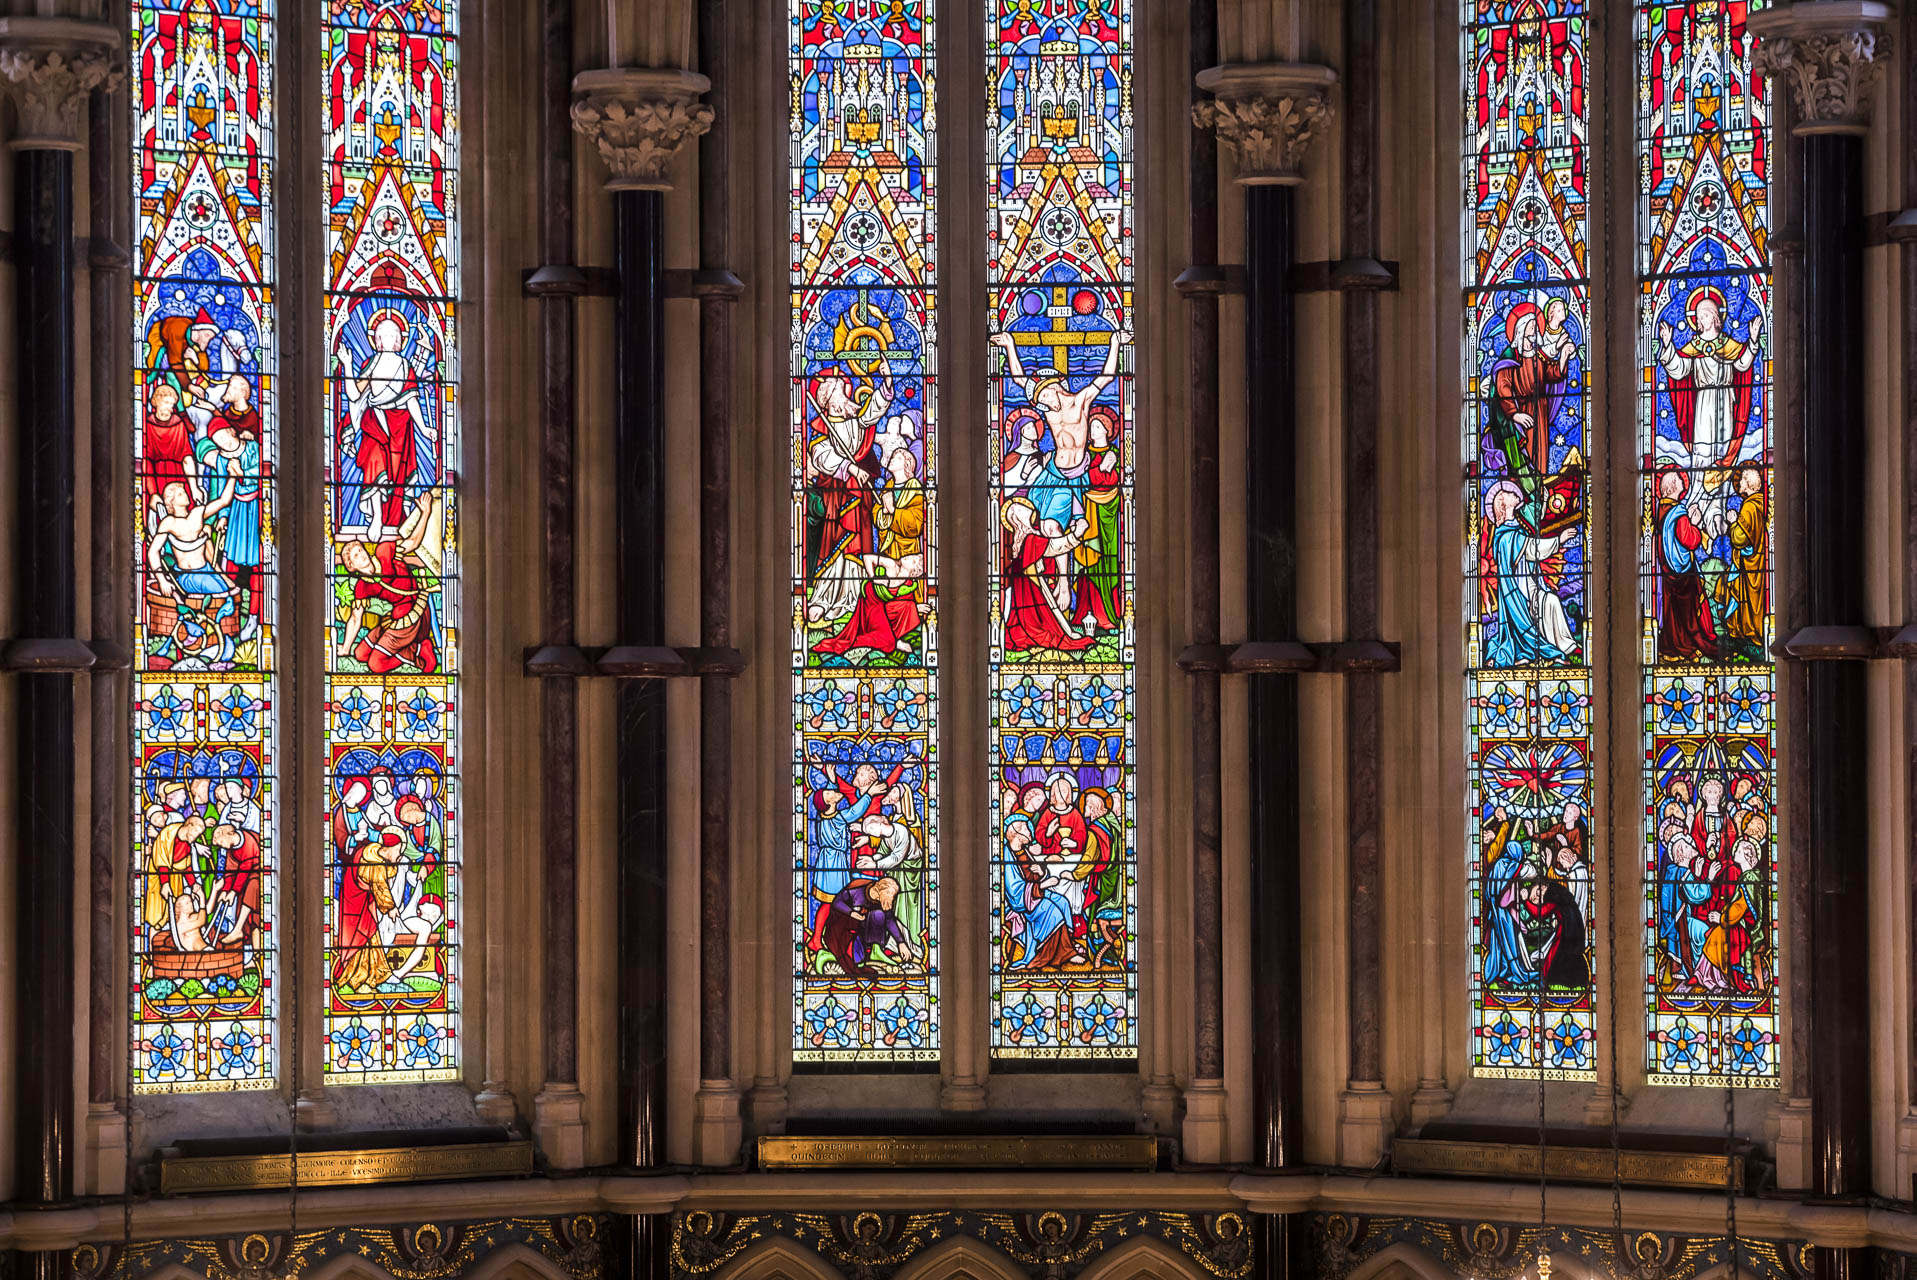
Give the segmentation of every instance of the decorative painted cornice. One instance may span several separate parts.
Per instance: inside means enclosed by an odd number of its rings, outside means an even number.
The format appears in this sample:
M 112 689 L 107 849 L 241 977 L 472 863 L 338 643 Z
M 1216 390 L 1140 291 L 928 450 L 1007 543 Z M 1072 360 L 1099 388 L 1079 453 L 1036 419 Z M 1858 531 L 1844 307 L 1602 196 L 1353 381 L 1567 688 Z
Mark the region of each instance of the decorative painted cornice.
M 0 87 L 15 104 L 19 129 L 8 145 L 15 150 L 78 150 L 82 146 L 80 109 L 93 89 L 116 86 L 122 79 L 119 29 L 108 25 L 58 18 L 0 17 Z
M 691 72 L 648 68 L 613 68 L 583 72 L 574 78 L 571 114 L 576 130 L 593 140 L 611 172 L 607 190 L 670 190 L 666 169 L 679 148 L 688 140 L 706 132 L 714 121 L 714 108 L 696 101 L 710 86 L 706 77 Z
M 1891 40 L 1886 25 L 1891 10 L 1879 0 L 1804 0 L 1751 14 L 1749 28 L 1762 38 L 1756 52 L 1756 68 L 1789 86 L 1801 117 L 1792 132 L 1797 135 L 1868 133 L 1871 105 L 1870 96 L 1882 64 L 1889 59 Z
M 1332 113 L 1330 90 L 1337 76 L 1330 68 L 1313 64 L 1267 63 L 1211 67 L 1196 77 L 1198 87 L 1216 96 L 1194 103 L 1191 116 L 1197 127 L 1210 129 L 1239 155 L 1237 181 L 1244 185 L 1295 185 L 1303 182 L 1302 162 L 1312 139 Z

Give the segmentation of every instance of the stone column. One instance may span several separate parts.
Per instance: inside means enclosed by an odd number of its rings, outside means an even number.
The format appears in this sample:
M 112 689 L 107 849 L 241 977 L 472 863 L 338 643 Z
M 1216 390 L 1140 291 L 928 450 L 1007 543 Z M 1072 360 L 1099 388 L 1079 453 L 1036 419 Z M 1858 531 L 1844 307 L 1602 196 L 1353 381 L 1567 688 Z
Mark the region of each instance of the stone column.
M 1853 907 L 1867 893 L 1869 840 L 1866 660 L 1877 648 L 1865 615 L 1863 492 L 1867 449 L 1863 391 L 1867 375 L 1864 318 L 1864 136 L 1869 130 L 1869 93 L 1879 65 L 1888 56 L 1887 6 L 1870 0 L 1784 5 L 1753 16 L 1752 28 L 1764 38 L 1757 55 L 1759 68 L 1789 91 L 1797 112 L 1794 134 L 1805 303 L 1797 359 L 1802 391 L 1801 414 L 1785 428 L 1800 435 L 1802 562 L 1785 568 L 1803 577 L 1803 616 L 1786 620 L 1783 655 L 1803 663 L 1791 706 L 1805 755 L 1790 766 L 1808 773 L 1809 810 L 1791 818 L 1808 825 L 1809 933 L 1809 1007 L 1796 1013 L 1809 1019 L 1812 1189 L 1819 1197 L 1852 1199 L 1870 1192 L 1870 929 Z M 1861 1277 L 1871 1265 L 1869 1249 L 1819 1247 L 1812 1258 L 1818 1280 Z
M 95 655 L 77 635 L 74 517 L 75 475 L 73 153 L 82 147 L 82 107 L 91 91 L 120 74 L 119 33 L 115 28 L 57 18 L 0 18 L 0 86 L 15 105 L 18 134 L 8 144 L 13 156 L 14 366 L 16 371 L 15 616 L 18 633 L 4 648 L 4 669 L 13 672 L 16 739 L 12 829 L 15 871 L 14 1120 L 14 1202 L 30 1206 L 57 1206 L 74 1196 L 75 940 L 75 674 L 91 668 Z M 20 1254 L 14 1269 L 21 1278 L 52 1280 L 63 1272 L 64 1253 L 54 1248 Z
M 617 641 L 600 662 L 609 673 L 675 666 L 679 656 L 665 648 L 665 346 L 664 193 L 672 188 L 667 169 L 684 143 L 710 129 L 715 113 L 696 99 L 710 87 L 705 76 L 670 68 L 618 67 L 582 72 L 573 81 L 572 121 L 595 145 L 610 174 L 605 186 L 613 202 L 616 289 L 614 351 L 617 368 L 614 400 Z M 619 789 L 615 851 L 617 862 L 618 1162 L 629 1169 L 650 1169 L 665 1162 L 668 960 L 666 941 L 667 865 L 667 688 L 662 678 L 621 679 L 616 710 Z M 615 1222 L 612 1274 L 661 1278 L 668 1270 L 669 1225 L 664 1215 L 623 1215 Z
M 1216 96 L 1195 106 L 1194 117 L 1236 153 L 1236 182 L 1245 188 L 1248 307 L 1246 367 L 1246 578 L 1248 642 L 1292 641 L 1297 631 L 1295 457 L 1296 424 L 1294 296 L 1290 276 L 1295 240 L 1295 189 L 1303 180 L 1301 166 L 1313 136 L 1328 115 L 1335 74 L 1328 67 L 1290 62 L 1214 66 L 1197 75 L 1198 87 Z M 1295 675 L 1251 674 L 1248 688 L 1251 873 L 1253 1041 L 1252 1050 L 1254 1159 L 1265 1168 L 1289 1167 L 1301 1159 L 1301 940 L 1298 805 L 1298 695 Z
M 1297 428 L 1295 299 L 1290 274 L 1296 241 L 1296 194 L 1308 145 L 1330 111 L 1331 68 L 1311 64 L 1261 63 L 1212 67 L 1197 75 L 1198 87 L 1216 96 L 1195 106 L 1194 117 L 1236 153 L 1236 182 L 1245 188 L 1247 276 L 1245 510 L 1246 624 L 1249 644 L 1293 641 L 1297 630 L 1295 457 Z M 1302 1161 L 1302 936 L 1298 810 L 1300 712 L 1295 674 L 1251 673 L 1247 690 L 1249 831 L 1251 847 L 1252 1116 L 1253 1160 L 1264 1169 L 1289 1169 Z M 1289 1276 L 1301 1225 L 1295 1215 L 1259 1214 L 1254 1223 L 1259 1276 Z
M 671 187 L 666 170 L 683 143 L 709 129 L 714 111 L 696 100 L 709 86 L 704 76 L 673 69 L 613 68 L 580 73 L 573 81 L 575 126 L 593 141 L 611 173 L 606 188 L 613 200 L 617 287 L 614 346 L 618 367 L 613 416 L 616 434 L 617 644 L 603 662 L 609 669 L 622 665 L 622 653 L 641 663 L 664 648 L 664 343 L 663 193 Z M 650 1168 L 664 1159 L 667 959 L 666 952 L 666 687 L 660 679 L 621 680 L 618 711 L 620 795 L 617 827 L 620 1159 L 628 1167 Z
M 1191 749 L 1194 1072 L 1186 1094 L 1181 1153 L 1189 1163 L 1221 1163 L 1228 1158 L 1229 1124 L 1224 1051 L 1222 853 L 1220 634 L 1218 485 L 1219 449 L 1219 320 L 1217 252 L 1217 142 L 1195 114 L 1189 147 L 1190 266 L 1177 282 L 1190 304 L 1190 398 L 1187 583 L 1190 653 L 1201 655 L 1197 661 L 1180 660 L 1189 673 L 1191 697 Z M 1216 0 L 1193 0 L 1189 12 L 1189 54 L 1194 75 L 1212 64 L 1217 52 Z
M 543 598 L 541 604 L 542 646 L 527 668 L 540 676 L 542 954 L 541 1027 L 544 1043 L 541 1089 L 534 1099 L 533 1130 L 541 1154 L 551 1168 L 578 1168 L 585 1160 L 584 1098 L 578 1087 L 577 794 L 578 788 L 577 677 L 586 667 L 576 645 L 575 540 L 576 316 L 573 298 L 583 290 L 576 285 L 573 139 L 570 126 L 570 83 L 573 53 L 572 7 L 567 0 L 542 0 L 539 102 L 540 183 L 539 264 L 527 287 L 539 299 L 541 431 L 540 472 Z
M 1381 672 L 1355 667 L 1346 674 L 1345 793 L 1346 813 L 1347 1081 L 1339 1103 L 1339 1164 L 1371 1168 L 1385 1156 L 1394 1127 L 1392 1099 L 1384 1085 L 1382 1057 L 1382 918 Z M 1354 287 L 1343 298 L 1345 632 L 1348 644 L 1380 640 L 1379 528 L 1377 458 L 1381 406 L 1379 301 L 1376 288 Z M 1375 160 L 1383 139 L 1379 126 L 1379 29 L 1377 0 L 1349 0 L 1344 7 L 1345 106 L 1342 232 L 1344 254 L 1333 275 L 1347 282 L 1386 282 L 1390 277 L 1378 260 L 1378 189 Z
M 734 895 L 731 861 L 732 793 L 731 683 L 744 664 L 731 639 L 731 503 L 733 307 L 743 287 L 728 268 L 731 164 L 729 113 L 728 0 L 699 0 L 698 62 L 710 71 L 706 105 L 711 117 L 700 143 L 699 189 L 700 269 L 693 282 L 700 315 L 700 654 L 695 666 L 700 674 L 700 1014 L 701 1026 L 700 1087 L 695 1100 L 695 1156 L 702 1165 L 731 1165 L 738 1159 L 743 1138 L 742 1100 L 732 1062 L 731 905 Z

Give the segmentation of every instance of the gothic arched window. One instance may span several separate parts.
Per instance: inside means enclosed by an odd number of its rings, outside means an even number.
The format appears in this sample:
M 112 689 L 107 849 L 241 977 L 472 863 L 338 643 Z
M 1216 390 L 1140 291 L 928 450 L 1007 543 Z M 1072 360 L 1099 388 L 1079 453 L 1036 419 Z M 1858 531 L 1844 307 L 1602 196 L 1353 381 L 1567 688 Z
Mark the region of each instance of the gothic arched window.
M 176 1091 L 270 1086 L 279 1069 L 278 644 L 277 464 L 280 426 L 275 253 L 274 10 L 269 2 L 249 17 L 203 0 L 134 7 L 134 483 L 130 524 L 136 583 L 132 734 L 135 838 L 132 884 L 134 1088 Z
M 324 1069 L 329 1082 L 439 1080 L 458 1074 L 457 778 L 458 564 L 451 481 L 457 462 L 457 57 L 452 4 L 329 0 L 322 16 L 325 206 L 282 210 L 274 115 L 281 100 L 307 101 L 310 84 L 283 95 L 275 78 L 279 32 L 274 5 L 152 0 L 132 6 L 134 91 L 134 628 L 132 921 L 133 1087 L 144 1092 L 268 1088 L 280 1077 L 285 973 L 322 992 Z M 312 887 L 323 902 L 322 936 L 298 934 L 283 911 L 286 657 L 323 654 L 324 860 Z M 279 369 L 276 228 L 289 213 L 325 236 L 324 403 L 290 404 Z M 313 423 L 324 440 L 325 473 L 314 494 L 290 495 L 283 484 L 282 424 Z M 297 512 L 324 506 L 325 546 L 294 561 L 282 553 Z M 278 604 L 295 594 L 323 602 L 307 636 L 285 634 Z
M 1474 1070 L 1477 1074 L 1595 1078 L 1602 1031 L 1598 998 L 1624 1000 L 1628 978 L 1603 991 L 1600 938 L 1611 928 L 1644 930 L 1645 1060 L 1651 1083 L 1775 1084 L 1777 1028 L 1770 627 L 1768 367 L 1761 340 L 1770 300 L 1766 241 L 1768 109 L 1742 2 L 1642 5 L 1635 9 L 1636 76 L 1594 77 L 1593 25 L 1583 4 L 1524 0 L 1464 5 L 1466 530 Z M 1641 373 L 1638 386 L 1641 505 L 1626 480 L 1605 487 L 1614 443 L 1590 415 L 1598 339 L 1634 305 Z M 1630 175 L 1593 175 L 1593 127 L 1607 119 L 1637 136 L 1637 299 L 1596 288 L 1609 264 L 1591 261 L 1590 221 Z M 1632 902 L 1609 904 L 1601 848 L 1633 848 L 1633 838 L 1594 839 L 1593 816 L 1617 811 L 1601 785 L 1630 786 L 1630 772 L 1603 766 L 1635 749 L 1643 762 L 1643 917 Z M 1642 641 L 1629 653 L 1605 642 L 1607 617 L 1630 598 L 1626 571 L 1603 571 L 1601 502 L 1640 531 Z M 1642 673 L 1643 722 L 1604 732 L 1612 685 Z M 1636 87 L 1635 99 L 1591 93 L 1593 83 Z
M 872 10 L 792 0 L 790 55 L 792 341 L 794 1060 L 804 1065 L 936 1061 L 940 1052 L 940 774 L 987 770 L 989 915 L 957 926 L 990 932 L 991 1053 L 1004 1058 L 1129 1059 L 1138 1048 L 1133 774 L 1134 684 L 1131 326 L 1132 47 L 1130 5 L 1000 2 L 934 15 L 930 1 Z M 982 16 L 986 67 L 987 224 L 982 262 L 940 258 L 935 29 L 964 30 Z M 965 371 L 986 382 L 988 430 L 951 433 L 937 421 L 937 290 L 955 269 L 986 284 L 990 367 Z M 987 564 L 941 563 L 937 474 L 957 465 L 986 473 Z M 939 755 L 938 674 L 957 663 L 986 672 L 990 746 Z M 939 633 L 939 595 L 984 592 L 990 613 L 985 644 Z

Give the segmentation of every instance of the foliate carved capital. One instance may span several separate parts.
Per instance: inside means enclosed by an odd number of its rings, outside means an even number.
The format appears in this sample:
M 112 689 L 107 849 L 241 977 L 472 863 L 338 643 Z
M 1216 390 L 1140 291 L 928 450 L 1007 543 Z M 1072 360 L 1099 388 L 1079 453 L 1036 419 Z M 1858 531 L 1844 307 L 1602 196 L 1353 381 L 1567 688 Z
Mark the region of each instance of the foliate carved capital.
M 1293 64 L 1258 64 L 1210 68 L 1197 77 L 1198 86 L 1217 95 L 1193 105 L 1192 118 L 1197 127 L 1210 129 L 1239 155 L 1237 182 L 1246 185 L 1295 185 L 1303 181 L 1302 162 L 1311 142 L 1333 112 L 1330 90 L 1337 77 L 1328 67 Z
M 117 29 L 97 24 L 54 18 L 0 18 L 0 86 L 15 105 L 19 129 L 8 145 L 17 150 L 78 150 L 81 146 L 81 108 L 94 88 L 117 86 L 125 76 L 119 64 Z
M 575 129 L 592 140 L 611 172 L 607 190 L 670 190 L 667 171 L 673 157 L 685 142 L 704 133 L 713 125 L 714 109 L 696 100 L 710 85 L 706 77 L 691 72 L 642 68 L 615 68 L 581 73 L 575 79 L 571 113 Z
M 1881 68 L 1890 56 L 1891 38 L 1875 19 L 1888 14 L 1884 5 L 1869 2 L 1832 4 L 1827 0 L 1817 4 L 1798 3 L 1752 14 L 1751 27 L 1762 37 L 1755 54 L 1756 69 L 1789 87 L 1801 117 L 1793 132 L 1799 135 L 1868 132 L 1871 105 L 1870 97 Z

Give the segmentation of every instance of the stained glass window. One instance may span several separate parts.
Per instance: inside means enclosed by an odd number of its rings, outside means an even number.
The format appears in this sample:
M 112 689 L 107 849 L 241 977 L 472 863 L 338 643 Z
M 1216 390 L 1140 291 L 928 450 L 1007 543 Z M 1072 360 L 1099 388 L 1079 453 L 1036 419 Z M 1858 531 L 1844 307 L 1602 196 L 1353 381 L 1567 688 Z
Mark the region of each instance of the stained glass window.
M 134 477 L 130 515 L 134 568 L 132 979 L 133 1088 L 139 1092 L 271 1087 L 277 1073 L 276 588 L 274 464 L 278 430 L 274 286 L 273 7 L 220 0 L 148 0 L 131 9 L 134 86 Z
M 936 410 L 935 62 L 931 0 L 894 0 L 890 4 L 791 0 L 789 14 L 792 348 L 792 530 L 794 1062 L 805 1064 L 936 1062 L 939 1050 L 936 713 L 938 704 Z
M 1590 310 L 1586 251 L 1587 149 L 1585 6 L 1565 0 L 1464 0 L 1464 143 L 1464 428 L 1466 607 L 1473 1064 L 1476 1074 L 1579 1078 L 1593 1075 L 1594 847 L 1591 840 L 1592 682 L 1589 661 L 1586 460 L 1593 453 L 1587 413 Z
M 987 273 L 991 361 L 987 411 L 994 444 L 990 472 L 991 1048 L 1002 1059 L 1128 1059 L 1137 1053 L 1135 796 L 1134 405 L 1131 364 L 1133 91 L 1131 3 L 990 0 L 987 25 L 988 95 Z
M 456 9 L 444 0 L 327 0 L 323 33 L 323 136 L 326 203 L 325 394 L 327 610 L 320 632 L 327 666 L 324 740 L 327 782 L 323 981 L 326 1078 L 332 1083 L 451 1079 L 459 1066 L 458 525 L 454 473 L 458 463 L 458 103 Z
M 1755 71 L 1743 0 L 1699 0 L 1638 7 L 1639 309 L 1643 689 L 1649 1070 L 1652 1083 L 1778 1084 L 1773 669 L 1767 655 L 1774 619 L 1771 592 L 1770 274 L 1768 252 L 1769 102 L 1767 85 Z

